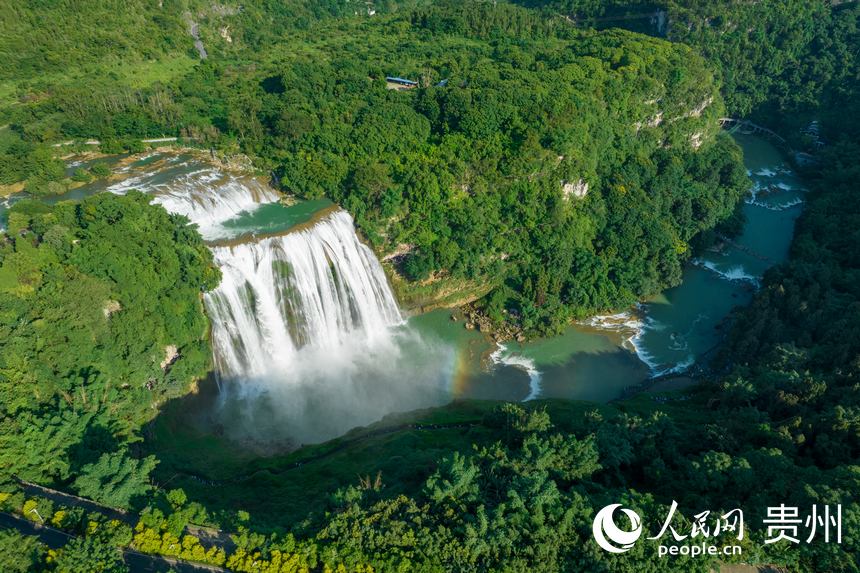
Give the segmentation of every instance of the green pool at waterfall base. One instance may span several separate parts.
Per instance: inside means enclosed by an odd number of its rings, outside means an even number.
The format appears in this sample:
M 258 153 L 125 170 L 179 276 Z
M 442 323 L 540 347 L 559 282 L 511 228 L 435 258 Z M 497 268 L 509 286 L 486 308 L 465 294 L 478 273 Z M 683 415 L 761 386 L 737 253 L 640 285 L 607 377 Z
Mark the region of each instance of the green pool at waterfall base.
M 438 310 L 409 317 L 402 329 L 419 334 L 421 342 L 399 346 L 397 364 L 422 364 L 426 370 L 428 359 L 450 361 L 436 366 L 450 399 L 510 400 L 519 401 L 529 397 L 607 402 L 620 397 L 628 387 L 637 385 L 658 372 L 683 368 L 715 346 L 722 336 L 723 322 L 734 306 L 747 303 L 755 289 L 757 279 L 770 266 L 786 258 L 794 223 L 801 209 L 799 205 L 787 206 L 802 198 L 802 186 L 785 163 L 779 152 L 763 139 L 739 135 L 748 170 L 758 193 L 743 206 L 748 221 L 742 234 L 711 251 L 700 255 L 697 263 L 687 266 L 682 284 L 644 302 L 636 309 L 631 309 L 624 320 L 632 325 L 611 330 L 578 324 L 572 326 L 559 336 L 520 343 L 507 343 L 501 353 L 493 340 L 469 328 L 449 310 Z M 271 203 L 226 223 L 223 227 L 239 233 L 267 234 L 305 222 L 320 210 L 332 204 L 326 201 L 307 201 L 289 207 Z M 186 408 L 171 414 L 195 418 L 196 431 L 230 435 L 229 419 L 212 423 L 211 410 L 225 406 L 210 398 L 191 398 Z M 272 447 L 290 442 L 288 435 L 272 439 Z M 402 371 L 403 384 L 410 384 L 411 373 Z M 450 348 L 450 352 L 437 352 L 440 347 Z
M 614 333 L 602 333 L 589 329 L 569 328 L 560 336 L 533 341 L 525 344 L 509 344 L 512 351 L 531 360 L 541 375 L 542 396 L 547 397 L 604 402 L 616 398 L 625 387 L 648 377 L 647 368 L 634 354 L 621 346 L 622 338 Z M 450 311 L 439 310 L 410 318 L 410 324 L 429 341 L 440 340 L 455 346 L 458 350 L 451 387 L 452 398 L 520 401 L 526 398 L 530 391 L 528 374 L 523 368 L 495 363 L 489 357 L 496 348 L 495 344 L 478 332 L 466 329 L 462 320 L 454 321 Z

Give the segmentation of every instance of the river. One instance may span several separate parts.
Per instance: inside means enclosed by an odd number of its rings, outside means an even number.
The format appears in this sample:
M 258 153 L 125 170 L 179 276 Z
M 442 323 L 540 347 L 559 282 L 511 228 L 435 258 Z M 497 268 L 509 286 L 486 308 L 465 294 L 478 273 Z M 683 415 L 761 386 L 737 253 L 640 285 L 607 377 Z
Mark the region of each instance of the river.
M 760 137 L 736 135 L 754 188 L 743 207 L 747 221 L 741 235 L 716 246 L 687 264 L 682 283 L 629 309 L 575 324 L 556 337 L 499 345 L 465 325 L 455 312 L 442 310 L 406 317 L 399 312 L 374 256 L 353 234 L 350 217 L 325 200 L 285 205 L 260 177 L 227 173 L 211 165 L 201 153 L 171 152 L 102 159 L 114 173 L 110 179 L 87 184 L 51 201 L 79 198 L 102 191 L 120 193 L 140 188 L 169 210 L 185 214 L 199 226 L 226 278 L 219 291 L 207 296 L 207 308 L 212 319 L 218 376 L 179 414 L 194 419 L 197 431 L 211 431 L 245 442 L 281 449 L 328 439 L 397 411 L 439 405 L 458 398 L 513 400 L 560 398 L 605 402 L 619 397 L 626 389 L 665 373 L 682 373 L 719 343 L 731 308 L 748 303 L 767 268 L 786 258 L 805 191 L 777 149 Z
M 755 136 L 735 135 L 744 152 L 744 161 L 753 185 L 752 193 L 743 206 L 746 222 L 742 234 L 693 260 L 685 270 L 681 284 L 645 301 L 636 307 L 571 326 L 560 336 L 522 343 L 508 343 L 500 350 L 478 333 L 465 331 L 462 324 L 451 320 L 451 312 L 437 311 L 410 319 L 421 331 L 451 343 L 458 349 L 457 370 L 451 386 L 454 397 L 517 400 L 532 398 L 562 398 L 604 402 L 619 397 L 625 389 L 659 375 L 674 372 L 683 373 L 721 340 L 724 321 L 734 306 L 748 304 L 766 269 L 786 259 L 792 238 L 794 224 L 802 209 L 803 186 L 779 151 L 766 140 Z

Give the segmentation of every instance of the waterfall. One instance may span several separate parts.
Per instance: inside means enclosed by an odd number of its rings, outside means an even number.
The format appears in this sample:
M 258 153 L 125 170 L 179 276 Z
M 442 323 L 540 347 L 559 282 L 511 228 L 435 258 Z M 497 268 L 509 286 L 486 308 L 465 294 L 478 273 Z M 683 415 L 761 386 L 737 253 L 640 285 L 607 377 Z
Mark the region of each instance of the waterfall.
M 388 329 L 402 321 L 400 313 L 381 266 L 369 248 L 360 242 L 354 231 L 351 217 L 345 211 L 337 211 L 305 230 L 236 245 L 213 248 L 214 260 L 221 270 L 223 278 L 218 288 L 205 296 L 212 324 L 216 363 L 222 375 L 251 377 L 286 371 L 294 366 L 296 350 L 306 346 L 327 349 L 338 349 L 351 339 L 359 338 L 371 344 L 388 335 Z
M 447 403 L 455 359 L 453 347 L 424 339 L 404 322 L 382 267 L 371 250 L 358 239 L 349 213 L 337 209 L 309 225 L 267 237 L 236 237 L 226 224 L 280 198 L 276 192 L 253 177 L 229 174 L 193 159 L 185 162 L 180 156 L 167 156 L 156 170 L 149 164 L 125 171 L 128 178 L 107 188 L 116 194 L 139 188 L 170 212 L 187 216 L 208 242 L 223 277 L 219 287 L 203 296 L 211 323 L 213 352 L 220 392 L 211 419 L 224 433 L 250 447 L 268 451 L 334 438 L 357 426 L 369 424 L 391 413 Z
M 222 282 L 204 298 L 211 321 L 216 365 L 222 381 L 219 417 L 229 436 L 264 452 L 337 437 L 357 426 L 369 424 L 390 413 L 443 404 L 448 400 L 448 385 L 455 364 L 453 348 L 423 339 L 403 320 L 380 263 L 355 234 L 352 218 L 345 211 L 335 211 L 303 230 L 212 248 L 215 260 L 222 272 Z

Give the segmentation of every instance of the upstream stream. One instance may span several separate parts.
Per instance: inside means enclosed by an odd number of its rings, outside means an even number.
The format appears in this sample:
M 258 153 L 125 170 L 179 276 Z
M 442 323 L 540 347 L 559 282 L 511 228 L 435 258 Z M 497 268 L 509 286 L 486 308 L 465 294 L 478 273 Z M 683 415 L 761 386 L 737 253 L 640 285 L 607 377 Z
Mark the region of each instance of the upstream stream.
M 786 258 L 804 189 L 778 151 L 764 139 L 737 135 L 754 188 L 744 207 L 747 219 L 743 234 L 702 255 L 686 267 L 682 284 L 625 311 L 572 325 L 561 336 L 500 346 L 478 332 L 466 329 L 451 311 L 440 310 L 410 317 L 403 314 L 372 251 L 357 238 L 351 216 L 327 201 L 308 201 L 286 206 L 262 178 L 228 173 L 213 166 L 205 155 L 182 152 L 154 152 L 141 156 L 98 159 L 111 167 L 113 177 L 83 186 L 52 201 L 79 198 L 99 192 L 125 193 L 134 188 L 148 193 L 169 211 L 184 214 L 199 227 L 224 275 L 221 285 L 204 299 L 212 322 L 215 374 L 181 412 L 199 431 L 217 434 L 265 451 L 288 449 L 329 439 L 394 412 L 439 405 L 458 398 L 520 400 L 559 398 L 606 401 L 619 397 L 626 388 L 666 373 L 683 373 L 720 341 L 723 321 L 734 306 L 748 303 L 766 269 Z

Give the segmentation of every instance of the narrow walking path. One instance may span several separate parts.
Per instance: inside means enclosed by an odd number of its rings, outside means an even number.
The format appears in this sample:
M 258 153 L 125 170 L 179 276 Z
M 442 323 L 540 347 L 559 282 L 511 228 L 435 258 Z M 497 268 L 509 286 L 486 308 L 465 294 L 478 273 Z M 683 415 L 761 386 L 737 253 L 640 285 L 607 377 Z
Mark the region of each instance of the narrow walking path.
M 287 466 L 277 469 L 263 468 L 222 480 L 212 480 L 190 471 L 179 471 L 170 478 L 165 484 L 179 476 L 184 476 L 211 487 L 215 487 L 247 481 L 258 475 L 266 473 L 273 476 L 279 476 L 313 462 L 324 459 L 344 450 L 348 447 L 354 445 L 372 437 L 376 437 L 410 429 L 422 431 L 433 431 L 462 428 L 469 428 L 480 424 L 480 421 L 473 421 L 443 424 L 403 424 L 371 431 L 356 438 L 345 441 L 324 452 L 298 460 Z
M 140 142 L 148 144 L 153 143 L 161 143 L 174 142 L 179 139 L 176 137 L 161 137 L 157 138 L 140 139 Z M 53 144 L 52 147 L 60 147 L 69 146 L 78 142 L 74 140 L 69 140 Z M 85 145 L 101 145 L 101 141 L 92 139 L 81 142 Z
M 747 131 L 742 131 L 742 133 L 761 134 L 767 135 L 783 145 L 787 143 L 784 138 L 772 130 L 748 120 L 726 117 L 717 119 L 722 127 L 726 127 L 724 126 L 732 125 Z

